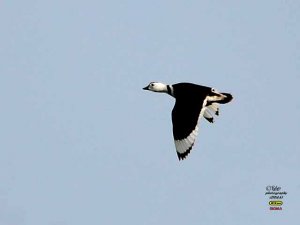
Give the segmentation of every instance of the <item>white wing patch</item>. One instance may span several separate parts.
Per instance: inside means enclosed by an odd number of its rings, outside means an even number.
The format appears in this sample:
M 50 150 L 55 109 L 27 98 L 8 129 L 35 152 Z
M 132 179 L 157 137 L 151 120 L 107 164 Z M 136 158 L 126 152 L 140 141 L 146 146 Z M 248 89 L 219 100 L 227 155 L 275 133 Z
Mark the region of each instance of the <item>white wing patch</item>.
M 212 104 L 206 107 L 207 108 L 213 112 L 214 112 L 215 115 L 219 115 L 219 104 L 217 103 L 212 103 Z
M 209 109 L 207 107 L 204 112 L 203 117 L 209 121 L 209 122 L 213 123 L 214 121 L 214 119 Z
M 191 149 L 195 142 L 196 138 L 198 134 L 198 126 L 195 127 L 195 128 L 190 134 L 187 138 L 179 140 L 175 140 L 175 144 L 176 150 L 179 154 L 183 154 L 187 151 Z
M 217 115 L 218 117 L 219 113 L 219 104 L 217 103 L 213 103 L 210 105 L 205 107 L 205 109 L 203 115 L 204 118 L 211 123 L 215 122 L 214 121 L 214 119 L 213 115 Z

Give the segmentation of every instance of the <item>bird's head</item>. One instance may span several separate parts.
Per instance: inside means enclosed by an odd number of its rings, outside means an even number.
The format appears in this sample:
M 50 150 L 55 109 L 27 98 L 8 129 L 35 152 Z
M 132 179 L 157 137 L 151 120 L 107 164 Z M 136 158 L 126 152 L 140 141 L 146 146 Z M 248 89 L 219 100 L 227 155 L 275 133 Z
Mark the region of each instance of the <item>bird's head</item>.
M 155 92 L 167 92 L 167 85 L 164 84 L 159 82 L 151 82 L 148 86 L 144 87 L 143 90 L 147 90 Z

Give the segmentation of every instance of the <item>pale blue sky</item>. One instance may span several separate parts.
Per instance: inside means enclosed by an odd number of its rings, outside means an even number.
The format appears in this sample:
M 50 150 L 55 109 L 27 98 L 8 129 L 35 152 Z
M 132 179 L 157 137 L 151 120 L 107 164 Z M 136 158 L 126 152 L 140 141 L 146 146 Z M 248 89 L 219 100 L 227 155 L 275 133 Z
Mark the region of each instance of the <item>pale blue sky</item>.
M 273 224 L 298 224 L 300 193 L 299 173 L 300 169 L 299 135 L 300 131 L 300 104 L 298 89 L 300 82 L 300 2 L 295 0 L 243 1 L 73 1 L 40 1 L 36 0 L 20 1 L 11 0 L 0 2 L 0 108 L 0 225 L 41 225 L 122 224 L 140 225 L 145 224 L 234 225 Z M 175 100 L 166 95 L 146 92 L 141 89 L 151 81 L 161 81 L 169 84 L 186 81 L 214 87 L 221 91 L 231 92 L 235 98 L 233 102 L 221 108 L 221 114 L 214 125 L 201 120 L 200 131 L 194 149 L 186 160 L 178 162 L 172 136 L 171 111 Z M 269 211 L 265 190 L 266 185 L 279 185 L 288 193 L 284 200 L 283 211 Z

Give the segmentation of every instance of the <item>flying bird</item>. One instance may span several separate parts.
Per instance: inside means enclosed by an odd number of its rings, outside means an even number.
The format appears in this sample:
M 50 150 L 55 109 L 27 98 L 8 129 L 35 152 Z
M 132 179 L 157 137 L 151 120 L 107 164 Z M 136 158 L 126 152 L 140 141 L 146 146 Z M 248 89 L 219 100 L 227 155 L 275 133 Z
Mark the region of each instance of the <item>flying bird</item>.
M 208 122 L 213 123 L 214 121 L 214 115 L 219 116 L 219 104 L 225 104 L 229 102 L 234 98 L 230 93 L 222 93 L 213 88 L 190 83 L 180 83 L 169 85 L 157 82 L 152 82 L 147 86 L 142 89 L 156 92 L 167 93 L 176 99 L 174 107 L 172 111 L 173 134 L 177 155 L 179 160 L 184 160 L 190 152 L 195 142 L 198 131 L 198 122 L 201 117 L 204 117 Z

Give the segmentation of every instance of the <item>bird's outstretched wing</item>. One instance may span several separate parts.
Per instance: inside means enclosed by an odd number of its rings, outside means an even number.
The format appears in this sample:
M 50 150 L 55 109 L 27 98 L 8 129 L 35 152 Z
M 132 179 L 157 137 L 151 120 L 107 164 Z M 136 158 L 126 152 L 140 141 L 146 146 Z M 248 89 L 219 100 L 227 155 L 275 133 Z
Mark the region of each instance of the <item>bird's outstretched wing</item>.
M 176 100 L 176 102 L 172 112 L 173 133 L 175 144 L 176 149 L 179 160 L 183 160 L 190 152 L 195 142 L 198 131 L 198 121 L 203 115 L 205 111 L 205 107 L 203 107 L 205 98 L 202 103 L 197 102 L 197 104 L 192 102 L 180 100 Z

